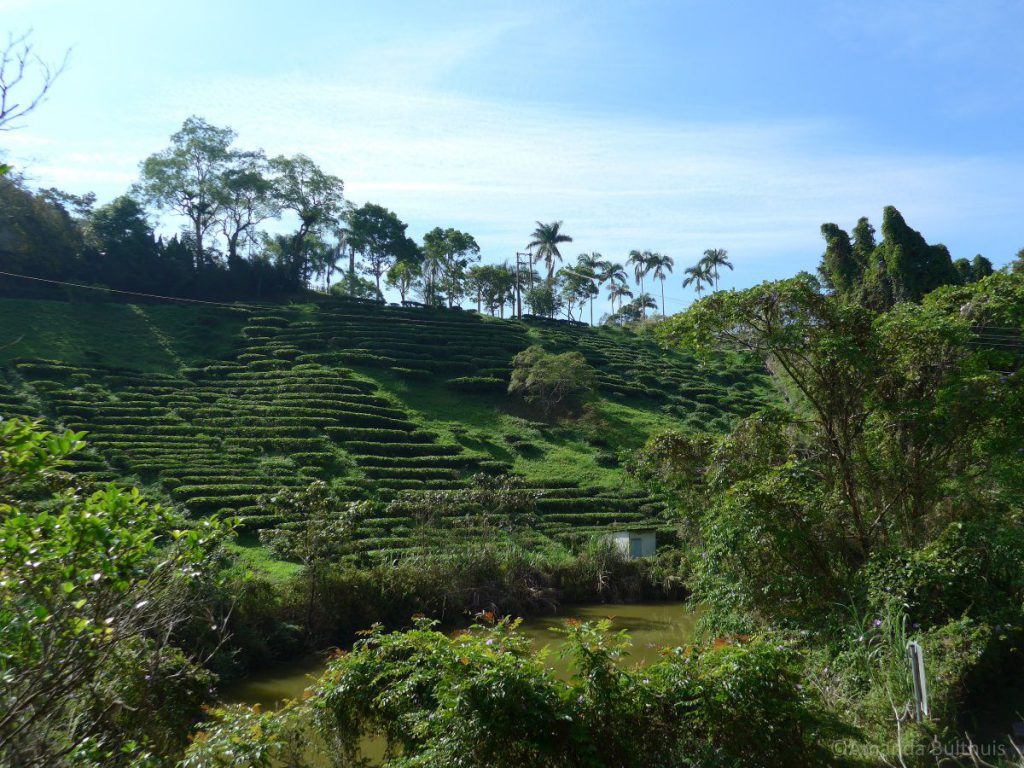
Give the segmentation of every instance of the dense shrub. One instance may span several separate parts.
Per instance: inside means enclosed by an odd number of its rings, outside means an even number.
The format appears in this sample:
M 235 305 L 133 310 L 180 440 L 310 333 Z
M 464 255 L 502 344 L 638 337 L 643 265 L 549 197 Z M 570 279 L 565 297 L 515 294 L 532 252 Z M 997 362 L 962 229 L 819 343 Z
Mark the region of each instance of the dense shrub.
M 527 402 L 535 404 L 547 415 L 570 409 L 580 404 L 585 397 L 591 393 L 596 386 L 596 372 L 586 362 L 585 358 L 578 352 L 569 352 L 561 354 L 552 354 L 537 346 L 532 346 L 515 356 L 508 392 L 523 397 Z
M 817 702 L 799 687 L 794 654 L 764 639 L 690 654 L 676 653 L 645 669 L 625 671 L 616 662 L 629 648 L 628 637 L 608 633 L 609 623 L 570 624 L 563 630 L 573 674 L 564 684 L 532 653 L 528 640 L 507 622 L 475 627 L 452 638 L 423 621 L 410 631 L 388 634 L 378 627 L 350 653 L 334 660 L 308 700 L 275 719 L 253 724 L 251 712 L 239 709 L 219 712 L 219 722 L 190 751 L 191 766 L 219 764 L 243 744 L 250 750 L 261 743 L 273 759 L 281 759 L 290 742 L 307 744 L 313 735 L 334 746 L 344 760 L 357 760 L 365 735 L 383 737 L 396 757 L 385 759 L 385 765 L 396 766 L 412 759 L 419 764 L 517 768 L 548 765 L 628 768 L 634 766 L 734 765 L 808 767 L 832 763 L 821 742 L 834 732 L 820 715 Z
M 923 548 L 896 555 L 878 555 L 865 570 L 863 578 L 868 587 L 871 604 L 879 611 L 892 601 L 904 607 L 913 621 L 925 627 L 937 626 L 966 615 L 993 624 L 1015 623 L 1021 621 L 1024 602 L 1024 527 L 1018 513 L 952 523 L 935 540 Z

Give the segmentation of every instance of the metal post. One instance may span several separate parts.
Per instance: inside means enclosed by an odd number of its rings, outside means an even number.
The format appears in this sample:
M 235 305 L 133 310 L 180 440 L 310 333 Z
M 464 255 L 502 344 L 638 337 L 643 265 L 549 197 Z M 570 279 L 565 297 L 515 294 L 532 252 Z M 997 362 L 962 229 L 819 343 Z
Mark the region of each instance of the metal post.
M 930 715 L 925 671 L 923 650 L 916 641 L 910 641 L 907 646 L 907 652 L 914 689 L 916 721 L 921 721 Z

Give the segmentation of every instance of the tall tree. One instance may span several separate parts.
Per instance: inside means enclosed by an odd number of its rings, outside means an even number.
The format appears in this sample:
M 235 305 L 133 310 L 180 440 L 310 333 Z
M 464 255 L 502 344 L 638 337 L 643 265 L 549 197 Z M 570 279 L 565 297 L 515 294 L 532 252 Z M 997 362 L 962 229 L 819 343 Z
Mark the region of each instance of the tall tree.
M 625 282 L 614 279 L 609 282 L 607 291 L 610 303 L 614 313 L 617 302 L 621 306 L 624 299 L 633 297 L 633 293 Z
M 236 135 L 232 129 L 214 127 L 198 116 L 190 116 L 171 138 L 171 146 L 143 161 L 141 165 L 141 180 L 135 189 L 144 200 L 156 206 L 159 211 L 168 209 L 190 220 L 195 246 L 194 258 L 196 269 L 201 268 L 205 262 L 204 237 L 217 222 L 224 200 L 224 177 L 234 157 L 230 147 Z
M 500 307 L 503 315 L 504 305 L 509 301 L 509 297 L 514 287 L 515 273 L 507 263 L 498 265 L 493 264 L 475 265 L 469 268 L 466 273 L 466 285 L 469 292 L 476 295 L 478 313 L 486 309 L 491 315 L 495 315 Z
M 15 173 L 0 178 L 0 262 L 5 270 L 39 277 L 62 279 L 76 275 L 81 266 L 82 242 L 81 229 L 63 206 L 53 204 L 26 188 Z
M 854 258 L 859 265 L 862 272 L 868 269 L 872 262 L 873 256 L 877 245 L 875 236 L 876 232 L 867 217 L 861 217 L 852 230 L 852 248 Z
M 662 311 L 663 317 L 667 316 L 665 308 L 664 284 L 668 274 L 672 273 L 674 266 L 674 260 L 669 256 L 659 253 L 652 253 L 649 263 L 652 269 L 654 279 L 660 280 L 662 292 Z
M 220 189 L 222 213 L 220 223 L 227 245 L 229 266 L 238 262 L 240 246 L 256 240 L 256 228 L 259 224 L 280 214 L 280 209 L 274 195 L 274 185 L 268 177 L 269 165 L 262 151 L 249 152 L 236 152 L 231 159 L 231 165 L 225 170 Z
M 533 261 L 543 261 L 547 267 L 549 285 L 553 283 L 555 263 L 562 260 L 562 256 L 558 246 L 563 243 L 572 242 L 572 237 L 560 232 L 563 222 L 559 220 L 547 224 L 537 221 L 537 227 L 531 235 L 532 239 L 528 245 L 530 249 L 537 249 L 533 253 Z
M 500 311 L 500 315 L 503 319 L 505 305 L 514 302 L 516 276 L 515 271 L 508 262 L 496 266 L 493 280 L 491 285 L 492 291 L 490 295 L 488 308 L 493 316 L 495 308 Z
M 596 289 L 596 284 L 589 272 L 578 268 L 562 268 L 556 275 L 556 282 L 566 307 L 569 319 L 573 321 L 573 308 L 579 305 L 581 317 L 583 308 L 587 300 L 592 298 Z
M 957 282 L 957 273 L 948 250 L 942 245 L 929 245 L 921 234 L 907 225 L 903 217 L 895 207 L 887 206 L 883 211 L 883 242 L 878 246 L 879 255 L 894 286 L 896 300 L 917 301 L 938 286 Z
M 310 233 L 321 234 L 321 229 L 335 227 L 341 213 L 344 201 L 344 184 L 340 178 L 323 172 L 312 159 L 302 154 L 292 157 L 278 156 L 269 161 L 270 167 L 274 174 L 275 195 L 281 208 L 296 213 L 300 224 L 290 241 L 288 269 L 292 278 L 299 281 L 306 281 L 309 277 L 309 264 L 306 238 Z
M 589 279 L 589 290 L 588 294 L 590 306 L 590 325 L 594 326 L 593 309 L 594 298 L 600 295 L 600 286 L 603 281 L 602 277 L 603 257 L 600 253 L 595 252 L 588 254 L 584 253 L 578 256 L 576 270 Z
M 971 270 L 972 280 L 976 282 L 989 276 L 995 271 L 990 260 L 978 253 L 973 259 L 971 263 Z
M 389 268 L 385 281 L 386 285 L 399 291 L 401 303 L 405 302 L 407 296 L 420 279 L 422 274 L 420 265 L 410 261 L 398 261 Z
M 733 269 L 733 265 L 728 260 L 728 252 L 724 249 L 709 249 L 704 252 L 702 261 L 706 266 L 709 275 L 713 276 L 714 286 L 715 290 L 718 291 L 719 274 L 720 267 L 728 267 L 729 271 Z
M 161 258 L 161 250 L 142 206 L 130 196 L 121 196 L 110 203 L 96 209 L 88 218 L 85 228 L 86 241 L 89 247 L 87 257 L 90 263 L 89 279 L 114 288 L 141 290 L 167 289 L 183 280 L 185 275 L 172 276 Z
M 685 288 L 693 285 L 699 299 L 705 283 L 710 286 L 713 282 L 708 268 L 703 260 L 694 265 L 686 268 L 684 272 L 687 276 L 681 285 Z
M 410 247 L 410 242 L 406 235 L 407 226 L 395 213 L 380 205 L 372 203 L 367 203 L 360 207 L 352 209 L 347 213 L 348 230 L 347 241 L 350 247 L 363 256 L 363 270 L 373 276 L 379 294 L 381 278 L 393 264 L 400 260 L 417 261 L 413 251 L 415 244 Z
M 627 265 L 632 265 L 634 272 L 634 276 L 639 286 L 641 294 L 644 292 L 644 279 L 651 269 L 650 261 L 651 251 L 631 250 L 626 261 Z
M 1016 274 L 1024 272 L 1024 248 L 1022 248 L 1016 252 L 1014 260 L 1010 263 L 1009 268 L 1012 273 Z
M 821 233 L 827 245 L 818 272 L 825 286 L 841 295 L 848 295 L 863 278 L 863 266 L 856 258 L 848 233 L 833 223 L 821 224 Z
M 604 261 L 601 265 L 601 275 L 600 282 L 603 284 L 609 281 L 616 282 L 616 281 L 625 283 L 629 279 L 625 268 L 621 264 L 609 261 Z
M 433 303 L 439 286 L 444 291 L 449 309 L 460 299 L 467 266 L 480 259 L 480 248 L 472 235 L 453 228 L 436 227 L 424 235 L 423 247 L 424 257 L 431 275 L 431 283 L 429 287 L 430 298 L 427 303 Z

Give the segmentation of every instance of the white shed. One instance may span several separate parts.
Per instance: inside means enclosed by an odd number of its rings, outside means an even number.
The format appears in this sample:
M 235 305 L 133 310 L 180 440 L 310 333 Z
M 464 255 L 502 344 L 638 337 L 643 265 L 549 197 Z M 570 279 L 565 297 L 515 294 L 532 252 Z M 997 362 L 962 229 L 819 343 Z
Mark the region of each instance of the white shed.
M 635 530 L 619 531 L 610 534 L 609 538 L 622 553 L 630 559 L 654 556 L 656 552 L 656 532 L 652 529 L 639 529 Z

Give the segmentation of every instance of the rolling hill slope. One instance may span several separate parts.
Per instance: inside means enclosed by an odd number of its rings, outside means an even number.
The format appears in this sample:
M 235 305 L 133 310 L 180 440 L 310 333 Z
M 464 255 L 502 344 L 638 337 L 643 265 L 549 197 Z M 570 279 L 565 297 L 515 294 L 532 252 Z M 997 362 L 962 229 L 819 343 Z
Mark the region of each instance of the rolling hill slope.
M 536 539 L 569 543 L 613 526 L 664 526 L 668 522 L 663 501 L 634 483 L 619 466 L 622 453 L 641 444 L 652 431 L 681 425 L 724 430 L 732 419 L 759 407 L 769 395 L 766 381 L 753 363 L 728 356 L 706 369 L 685 354 L 665 351 L 627 331 L 494 320 L 463 311 L 415 309 L 339 300 L 297 305 L 249 305 L 232 308 L 94 304 L 7 300 L 0 302 L 0 413 L 42 416 L 51 424 L 87 431 L 90 446 L 71 466 L 91 479 L 139 482 L 157 498 L 179 505 L 193 517 L 219 512 L 242 515 L 249 529 L 294 525 L 299 522 L 261 512 L 259 497 L 322 477 L 346 499 L 380 501 L 358 526 L 359 547 L 364 553 L 387 554 L 423 545 L 428 540 L 417 517 L 423 494 L 465 488 L 474 475 L 515 475 L 523 487 L 535 491 L 537 515 L 531 526 Z M 559 424 L 546 423 L 505 394 L 512 358 L 520 350 L 537 343 L 552 351 L 579 350 L 599 372 L 599 395 L 583 419 Z M 435 537 L 459 521 L 433 525 Z M 462 514 L 456 504 L 445 509 L 454 518 Z

